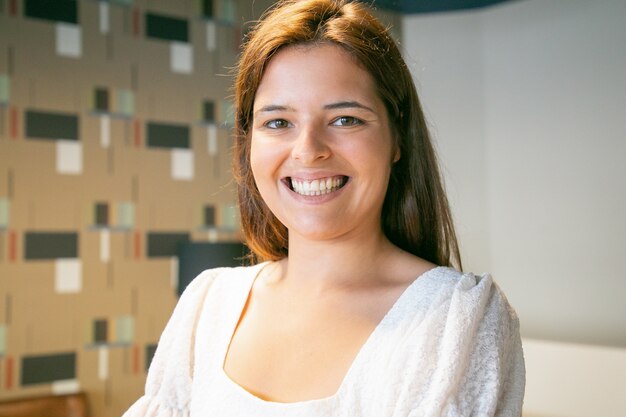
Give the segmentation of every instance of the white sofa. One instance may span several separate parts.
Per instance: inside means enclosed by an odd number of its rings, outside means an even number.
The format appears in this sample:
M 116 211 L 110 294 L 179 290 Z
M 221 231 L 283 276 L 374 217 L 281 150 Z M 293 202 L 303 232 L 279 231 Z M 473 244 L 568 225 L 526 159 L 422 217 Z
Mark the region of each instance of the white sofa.
M 530 339 L 523 339 L 524 352 L 526 363 L 527 381 L 523 417 L 626 417 L 626 348 L 619 348 L 563 343 Z

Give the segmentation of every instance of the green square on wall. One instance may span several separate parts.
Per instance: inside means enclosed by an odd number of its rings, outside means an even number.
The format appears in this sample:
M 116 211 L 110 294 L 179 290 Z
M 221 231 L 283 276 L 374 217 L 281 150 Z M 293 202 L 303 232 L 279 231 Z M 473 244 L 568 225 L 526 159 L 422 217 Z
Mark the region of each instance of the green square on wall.
M 135 205 L 131 202 L 120 202 L 117 207 L 117 226 L 125 229 L 129 229 L 134 227 L 135 221 Z
M 234 105 L 231 101 L 222 101 L 221 104 L 220 114 L 221 118 L 221 123 L 225 126 L 234 126 L 234 121 L 235 119 L 234 112 L 235 114 Z
M 8 198 L 4 197 L 0 197 L 0 228 L 8 228 L 9 222 L 9 202 Z
M 131 316 L 121 316 L 116 318 L 116 342 L 123 344 L 132 344 L 134 340 L 134 318 Z
M 132 91 L 128 90 L 118 90 L 117 93 L 116 112 L 128 116 L 132 116 L 134 113 L 134 95 Z
M 225 229 L 233 231 L 239 229 L 239 220 L 237 206 L 229 204 L 222 206 L 222 225 Z
M 10 92 L 10 82 L 9 78 L 7 74 L 0 74 L 0 103 L 4 103 L 5 104 L 9 102 Z
M 235 4 L 234 0 L 221 0 L 220 4 L 221 8 L 220 18 L 225 21 L 231 23 L 235 23 L 235 17 L 236 13 L 235 8 Z
M 6 335 L 7 331 L 6 330 L 6 325 L 2 324 L 0 324 L 0 357 L 4 356 L 6 353 Z

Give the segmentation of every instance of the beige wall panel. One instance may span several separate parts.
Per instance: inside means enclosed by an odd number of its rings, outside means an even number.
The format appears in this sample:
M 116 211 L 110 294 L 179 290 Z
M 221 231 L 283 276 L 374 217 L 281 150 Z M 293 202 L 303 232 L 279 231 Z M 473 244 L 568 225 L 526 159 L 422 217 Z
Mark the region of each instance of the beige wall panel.
M 131 84 L 132 77 L 132 68 L 139 66 L 138 62 L 142 62 L 144 55 L 142 37 L 134 37 L 131 35 L 124 35 L 114 34 L 109 36 L 111 37 L 107 51 L 107 61 L 125 71 L 127 71 L 128 77 L 125 84 L 121 87 L 129 89 L 134 88 Z M 168 57 L 164 57 L 162 59 L 164 60 Z
M 168 201 L 159 200 L 149 204 L 150 210 L 148 230 L 153 231 L 186 231 L 194 228 L 198 226 L 194 221 L 193 210 L 186 200 L 181 200 L 173 199 Z
M 136 67 L 137 79 L 137 94 L 136 109 L 139 111 L 136 116 L 147 117 L 150 115 L 149 100 L 144 94 L 150 94 L 155 92 L 150 88 L 163 88 L 163 77 L 169 73 L 170 57 L 170 50 L 169 43 L 165 41 L 148 39 L 143 42 L 139 51 L 133 51 L 134 56 L 129 62 Z
M 84 225 L 80 237 L 80 257 L 83 264 L 83 277 L 84 275 L 83 290 L 84 294 L 90 293 L 94 295 L 101 294 L 103 298 L 107 296 L 106 291 L 110 290 L 107 283 L 108 267 L 109 262 L 103 262 L 101 259 L 101 231 L 90 225 Z M 107 245 L 110 259 L 110 245 Z M 111 236 L 108 241 L 112 241 Z
M 127 201 L 131 199 L 132 185 L 132 176 L 141 170 L 141 164 L 144 157 L 145 150 L 136 148 L 133 144 L 125 142 L 133 140 L 134 132 L 126 132 L 126 120 L 114 118 L 110 119 L 110 143 L 108 147 L 103 147 L 100 141 L 101 118 L 94 116 L 86 116 L 83 122 L 84 171 L 83 176 L 89 185 L 85 197 L 89 199 L 100 198 L 107 195 L 109 200 Z
M 37 295 L 46 290 L 48 296 L 54 292 L 54 265 L 49 261 L 26 261 L 19 257 L 17 261 L 4 263 L 4 267 L 7 274 L 3 279 L 2 288 L 13 294 L 12 315 L 13 320 L 18 320 L 21 318 L 14 312 L 32 308 L 32 305 L 23 305 L 20 303 L 16 303 L 16 300 L 29 300 L 33 297 L 30 293 L 31 288 Z M 27 293 L 17 293 L 26 289 L 30 291 Z M 18 245 L 22 243 L 20 238 Z M 3 305 L 5 300 L 2 300 Z
M 194 116 L 198 113 L 197 108 L 200 108 L 201 101 L 192 100 L 186 96 L 185 97 L 177 96 L 174 91 L 167 92 L 166 90 L 158 87 L 150 87 L 146 90 L 153 91 L 158 91 L 158 95 L 154 94 L 148 94 L 146 101 L 148 111 L 143 116 L 145 121 L 165 123 L 190 125 L 188 124 L 198 119 Z M 179 83 L 182 90 L 185 86 Z
M 144 364 L 145 359 L 142 351 L 141 359 L 142 359 L 140 372 L 134 373 L 130 368 L 130 363 L 131 349 L 116 348 L 111 350 L 109 360 L 111 375 L 111 381 L 115 381 L 113 384 L 114 390 L 110 396 L 110 409 L 124 410 L 137 400 L 142 393 L 146 375 Z
M 82 31 L 82 43 L 88 47 L 84 49 L 84 57 L 89 62 L 103 62 L 107 56 L 107 34 L 100 31 L 100 2 L 96 1 L 81 1 L 79 9 L 79 20 Z M 111 10 L 109 13 L 109 31 L 111 26 Z M 113 6 L 109 4 L 109 11 Z
M 6 143 L 9 139 L 0 137 L 0 197 L 7 197 L 10 190 L 10 186 L 9 173 L 12 168 L 9 164 L 9 159 L 12 153 L 13 147 Z
M 194 178 L 191 180 L 181 180 L 173 179 L 171 175 L 172 154 L 173 150 L 159 149 L 151 149 L 147 151 L 150 158 L 146 158 L 144 167 L 150 170 L 150 176 L 143 176 L 141 184 L 142 190 L 142 194 L 141 198 L 156 198 L 160 200 L 160 195 L 165 188 L 170 192 L 175 199 L 186 198 L 192 198 L 206 186 L 205 178 L 197 176 L 197 166 L 196 155 L 194 152 Z
M 92 332 L 93 320 L 108 320 L 110 337 L 114 335 L 115 320 L 119 317 L 131 314 L 130 310 L 132 293 L 128 292 L 119 291 L 119 287 L 113 286 L 108 286 L 104 280 L 97 280 L 101 277 L 95 277 L 91 275 L 86 275 L 84 286 L 81 296 L 84 299 L 89 299 L 89 302 L 83 302 L 77 307 L 82 311 L 89 311 L 89 315 L 82 317 L 80 323 L 83 336 L 83 343 L 87 345 L 93 341 Z M 112 339 L 109 339 L 110 342 L 116 342 Z
M 81 106 L 82 102 L 81 97 L 82 95 L 73 75 L 81 72 L 82 68 L 72 65 L 48 65 L 45 70 L 41 69 L 32 72 L 29 78 L 28 91 L 28 96 L 23 99 L 23 106 L 28 108 L 59 112 L 66 112 L 74 114 L 79 114 L 82 110 Z
M 37 308 L 37 312 L 32 312 L 24 317 L 29 320 L 26 330 L 26 341 L 23 352 L 32 355 L 75 351 L 77 346 L 84 346 L 83 326 L 80 320 L 68 320 L 67 317 L 76 316 L 77 309 L 67 307 L 70 303 L 58 301 Z
M 21 19 L 13 17 L 8 20 L 7 28 L 9 42 L 14 43 L 15 47 L 16 70 L 19 69 L 26 70 L 36 68 L 31 64 L 50 62 L 51 59 L 56 59 L 55 46 L 55 30 L 54 23 L 47 21 L 36 19 L 29 19 L 25 18 Z
M 207 151 L 208 145 L 208 140 L 205 126 L 196 126 L 194 134 L 194 151 L 200 161 L 197 165 L 200 178 L 204 178 L 212 184 L 216 185 L 216 187 L 211 187 L 211 191 L 221 195 L 225 189 L 233 191 L 234 181 L 231 174 L 231 151 L 232 147 L 231 130 L 221 127 L 217 129 L 217 144 L 218 154 L 214 156 L 209 155 Z
M 129 193 L 127 198 L 130 199 L 132 190 L 131 186 L 138 172 L 143 172 L 143 161 L 146 157 L 144 144 L 145 140 L 145 126 L 139 120 L 140 138 L 141 143 L 140 148 L 134 145 L 135 135 L 134 130 L 135 120 L 111 119 L 111 144 L 113 151 L 113 177 L 124 187 L 129 187 L 125 191 Z
M 81 226 L 80 217 L 80 202 L 76 201 L 76 190 L 83 188 L 83 179 L 78 176 L 65 176 L 56 174 L 55 162 L 56 154 L 55 143 L 51 141 L 34 141 L 28 140 L 16 144 L 13 152 L 11 165 L 13 170 L 14 198 L 11 203 L 11 227 L 44 228 L 58 230 L 66 228 L 76 229 Z
M 170 123 L 189 123 L 198 119 L 201 102 L 193 97 L 194 91 L 203 88 L 195 82 L 191 82 L 188 78 L 181 75 L 172 73 L 169 69 L 169 63 L 165 66 L 155 62 L 155 68 L 139 67 L 139 86 L 138 93 L 141 97 L 138 102 L 138 106 L 146 110 L 139 115 L 146 120 Z
M 144 153 L 143 157 L 139 163 L 143 172 L 147 174 L 139 177 L 138 184 L 138 189 L 139 199 L 143 202 L 154 200 L 160 200 L 165 190 L 173 188 L 170 185 L 171 181 L 171 151 L 163 149 L 146 149 Z M 138 207 L 139 211 L 137 217 L 141 219 L 139 225 L 144 228 L 149 226 L 148 221 L 150 212 L 148 207 Z
M 98 179 L 106 181 L 111 173 L 111 161 L 109 160 L 112 147 L 113 135 L 109 133 L 109 146 L 104 148 L 101 142 L 101 121 L 99 116 L 91 115 L 87 115 L 81 118 L 81 141 L 83 145 L 83 154 L 84 170 L 83 175 L 88 183 L 90 184 L 89 189 L 94 193 L 106 194 L 106 188 L 102 189 L 102 184 L 97 183 Z M 109 124 L 109 130 L 111 133 L 114 121 L 110 119 Z
M 50 261 L 29 262 L 23 269 L 30 272 L 18 275 L 19 282 L 12 293 L 12 320 L 9 337 L 10 344 L 28 355 L 49 352 L 73 351 L 77 345 L 82 345 L 82 333 L 78 314 L 78 294 L 56 294 L 54 290 L 54 263 Z
M 216 65 L 219 72 L 216 74 L 228 74 L 228 72 L 224 72 L 224 69 L 231 68 L 236 61 L 238 54 L 239 37 L 242 33 L 239 27 L 225 25 L 219 25 L 217 32 L 217 38 Z
M 110 233 L 110 241 L 111 245 L 110 249 L 111 253 L 111 270 L 110 272 L 113 286 L 118 286 L 123 284 L 130 277 L 126 275 L 127 271 L 123 269 L 126 264 L 133 262 L 132 257 L 131 243 L 132 239 L 132 232 L 114 229 L 112 229 Z
M 47 109 L 53 109 L 60 111 L 76 112 L 80 110 L 80 96 L 78 86 L 75 81 L 76 76 L 85 73 L 83 61 L 78 59 L 57 56 L 55 43 L 56 33 L 54 23 L 35 20 L 27 20 L 20 29 L 28 35 L 20 39 L 21 46 L 15 49 L 15 73 L 19 75 L 14 82 L 15 86 L 12 96 L 20 106 Z
M 0 19 L 0 73 L 7 74 L 9 71 L 9 48 L 12 47 L 12 42 L 9 40 L 1 18 Z
M 114 157 L 116 161 L 115 168 L 117 170 L 117 165 L 124 166 L 124 159 L 118 162 L 117 159 L 127 154 L 132 145 L 132 134 L 133 120 L 126 118 L 112 117 L 110 125 L 111 129 L 111 145 L 114 150 Z
M 81 389 L 90 392 L 97 392 L 97 394 L 90 396 L 89 401 L 90 412 L 95 414 L 97 412 L 101 414 L 103 411 L 103 407 L 107 393 L 106 381 L 100 379 L 98 374 L 99 356 L 99 352 L 98 348 L 84 349 L 79 358 L 80 365 L 77 370 L 78 377 L 81 383 Z M 108 370 L 110 375 L 110 364 Z
M 18 228 L 40 229 L 50 231 L 67 229 L 76 231 L 83 225 L 81 202 L 75 198 L 82 188 L 83 181 L 80 177 L 64 178 L 56 174 L 49 175 L 46 171 L 34 172 L 16 169 L 14 176 L 15 182 L 15 198 L 11 205 L 11 226 Z M 55 155 L 47 155 L 51 160 Z M 28 164 L 34 164 L 33 159 Z M 29 190 L 37 190 L 35 193 Z
M 15 23 L 13 18 L 12 20 L 6 11 L 4 13 L 0 13 L 0 39 L 4 40 L 10 37 L 14 31 L 14 25 Z M 0 46 L 4 44 L 4 42 L 0 42 Z
M 110 3 L 109 8 L 110 17 L 109 15 L 110 34 L 115 37 L 120 38 L 129 38 L 133 37 L 132 32 L 132 16 L 133 8 L 139 5 L 139 2 L 134 2 L 134 6 L 129 6 L 119 5 L 112 2 Z
M 25 140 L 22 137 L 15 140 L 11 139 L 11 146 L 6 155 L 10 155 L 8 161 L 9 166 L 23 174 L 22 176 L 29 174 L 26 178 L 29 178 L 34 175 L 40 175 L 41 172 L 54 172 L 55 168 L 55 159 L 53 158 L 55 151 L 55 145 L 54 141 Z
M 29 77 L 13 76 L 10 82 L 10 105 L 19 109 L 20 112 L 19 117 L 19 121 L 18 136 L 22 137 L 24 135 L 23 120 L 23 116 L 22 112 L 23 108 L 28 107 L 30 102 L 34 101 L 34 98 L 28 98 L 33 95 L 32 92 L 32 84 Z M 16 73 L 21 73 L 17 67 L 19 66 L 15 62 L 19 59 L 15 58 L 13 66 Z M 9 115 L 7 112 L 6 119 L 7 131 L 6 135 L 9 136 L 8 129 L 9 119 Z

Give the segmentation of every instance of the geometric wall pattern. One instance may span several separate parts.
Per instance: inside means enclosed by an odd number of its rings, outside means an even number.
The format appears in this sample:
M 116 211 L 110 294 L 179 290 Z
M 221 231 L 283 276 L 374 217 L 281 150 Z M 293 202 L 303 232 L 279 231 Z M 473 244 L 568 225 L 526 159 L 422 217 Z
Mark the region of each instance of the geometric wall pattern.
M 142 392 L 147 368 L 164 325 L 176 301 L 177 243 L 185 241 L 233 241 L 240 238 L 230 166 L 230 128 L 232 124 L 229 68 L 235 64 L 244 23 L 257 18 L 272 1 L 224 0 L 62 0 L 0 0 L 0 399 L 81 390 L 87 392 L 93 417 L 119 416 Z

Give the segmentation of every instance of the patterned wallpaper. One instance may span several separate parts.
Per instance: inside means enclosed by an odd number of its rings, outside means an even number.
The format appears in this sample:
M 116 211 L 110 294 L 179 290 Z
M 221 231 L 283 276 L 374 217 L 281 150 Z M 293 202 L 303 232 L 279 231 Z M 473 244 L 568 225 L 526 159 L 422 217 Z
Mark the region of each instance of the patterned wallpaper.
M 142 393 L 147 370 L 161 332 L 175 304 L 178 273 L 177 247 L 180 242 L 233 242 L 240 238 L 230 166 L 230 129 L 232 125 L 229 70 L 235 63 L 245 23 L 259 17 L 271 0 L 0 0 L 0 400 L 52 393 L 87 391 L 92 417 L 117 417 Z M 393 23 L 395 15 L 380 15 Z
M 259 15 L 270 2 L 234 0 L 61 0 L 0 0 L 0 399 L 86 390 L 93 416 L 118 416 L 142 392 L 147 370 L 159 336 L 175 304 L 178 268 L 177 245 L 182 241 L 233 241 L 239 238 L 234 189 L 230 173 L 230 127 L 232 123 L 229 68 L 235 63 L 244 23 Z

